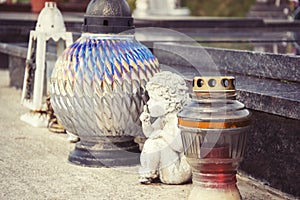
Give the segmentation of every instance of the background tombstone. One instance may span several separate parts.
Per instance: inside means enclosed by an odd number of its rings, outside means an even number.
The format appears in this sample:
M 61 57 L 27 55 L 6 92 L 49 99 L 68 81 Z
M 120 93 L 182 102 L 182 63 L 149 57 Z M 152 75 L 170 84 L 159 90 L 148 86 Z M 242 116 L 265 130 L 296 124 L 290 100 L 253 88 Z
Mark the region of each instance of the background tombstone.
M 186 16 L 190 14 L 190 13 L 189 9 L 185 7 L 181 7 L 181 0 L 137 0 L 136 3 L 136 9 L 134 12 L 135 17 L 140 17 L 148 15 L 165 16 Z

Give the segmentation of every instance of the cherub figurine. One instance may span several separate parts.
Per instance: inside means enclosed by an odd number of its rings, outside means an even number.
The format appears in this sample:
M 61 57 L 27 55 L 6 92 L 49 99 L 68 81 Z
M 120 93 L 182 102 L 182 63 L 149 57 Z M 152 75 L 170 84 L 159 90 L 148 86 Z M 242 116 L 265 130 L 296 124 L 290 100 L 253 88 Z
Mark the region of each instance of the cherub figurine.
M 147 138 L 144 145 L 140 158 L 141 164 L 139 181 L 144 184 L 150 184 L 154 179 L 159 178 L 161 182 L 168 184 L 181 184 L 190 180 L 192 175 L 191 168 L 187 162 L 183 152 L 183 147 L 181 139 L 180 130 L 177 125 L 178 121 L 177 114 L 181 109 L 184 103 L 188 99 L 186 94 L 187 88 L 184 79 L 176 74 L 169 72 L 160 72 L 153 76 L 146 86 L 150 99 L 144 107 L 144 111 L 140 116 L 141 121 L 144 134 Z M 156 120 L 151 124 L 152 119 Z

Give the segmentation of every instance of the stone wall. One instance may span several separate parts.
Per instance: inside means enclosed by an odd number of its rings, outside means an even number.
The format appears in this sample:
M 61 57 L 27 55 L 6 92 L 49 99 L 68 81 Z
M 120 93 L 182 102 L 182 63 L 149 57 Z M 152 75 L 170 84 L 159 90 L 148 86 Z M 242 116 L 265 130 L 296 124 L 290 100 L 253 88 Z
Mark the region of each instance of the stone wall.
M 300 120 L 292 119 L 259 111 L 251 110 L 253 116 L 252 119 L 252 124 L 248 133 L 247 144 L 245 152 L 244 160 L 241 164 L 241 169 L 256 178 L 268 185 L 276 188 L 287 193 L 289 193 L 299 197 L 300 195 L 299 187 L 300 183 L 300 176 L 299 172 L 300 158 L 299 154 L 300 150 L 300 126 L 299 124 Z M 244 95 L 241 91 L 239 95 Z

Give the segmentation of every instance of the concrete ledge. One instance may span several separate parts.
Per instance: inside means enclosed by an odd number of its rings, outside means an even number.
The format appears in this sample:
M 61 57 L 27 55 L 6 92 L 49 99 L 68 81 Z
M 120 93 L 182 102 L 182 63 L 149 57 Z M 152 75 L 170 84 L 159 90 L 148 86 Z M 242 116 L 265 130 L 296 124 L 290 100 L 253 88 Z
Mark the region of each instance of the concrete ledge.
M 0 43 L 0 52 L 4 54 L 6 54 L 12 56 L 24 58 L 26 58 L 27 54 L 27 47 L 25 43 L 23 44 L 12 44 L 4 43 Z
M 243 194 L 242 196 L 244 200 L 245 199 L 247 198 L 253 200 L 257 200 L 259 199 L 253 191 L 253 190 L 258 193 L 262 192 L 264 194 L 264 198 L 268 200 L 293 200 L 297 199 L 293 196 L 276 189 L 273 188 L 267 185 L 266 184 L 266 183 L 253 178 L 254 177 L 249 177 L 249 176 L 242 172 L 237 173 L 238 186 Z M 242 190 L 245 188 L 252 188 L 249 190 Z

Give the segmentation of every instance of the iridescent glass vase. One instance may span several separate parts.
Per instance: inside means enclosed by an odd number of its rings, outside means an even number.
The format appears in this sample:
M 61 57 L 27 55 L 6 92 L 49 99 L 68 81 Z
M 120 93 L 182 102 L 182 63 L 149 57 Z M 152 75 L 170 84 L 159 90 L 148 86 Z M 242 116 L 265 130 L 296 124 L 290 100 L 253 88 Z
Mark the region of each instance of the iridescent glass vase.
M 91 7 L 96 1 L 91 1 L 85 17 L 84 27 L 84 31 L 79 39 L 66 49 L 60 58 L 58 59 L 51 78 L 51 101 L 55 112 L 65 128 L 70 133 L 77 135 L 81 139 L 76 144 L 75 150 L 70 153 L 69 160 L 73 163 L 88 166 L 118 166 L 139 164 L 139 149 L 137 144 L 133 142 L 133 137 L 142 135 L 142 133 L 139 117 L 148 98 L 145 88 L 146 83 L 153 74 L 159 71 L 158 62 L 149 49 L 134 39 L 134 35 L 126 33 L 126 35 L 118 32 L 128 25 L 132 27 L 132 18 L 123 15 L 129 11 L 115 12 L 109 13 L 102 11 L 106 8 L 101 6 L 98 10 Z M 102 2 L 106 2 L 106 6 L 115 1 L 99 1 L 99 5 L 103 6 Z M 127 23 L 122 26 L 122 20 Z M 118 2 L 116 5 L 121 6 Z M 96 33 L 98 29 L 100 33 Z

